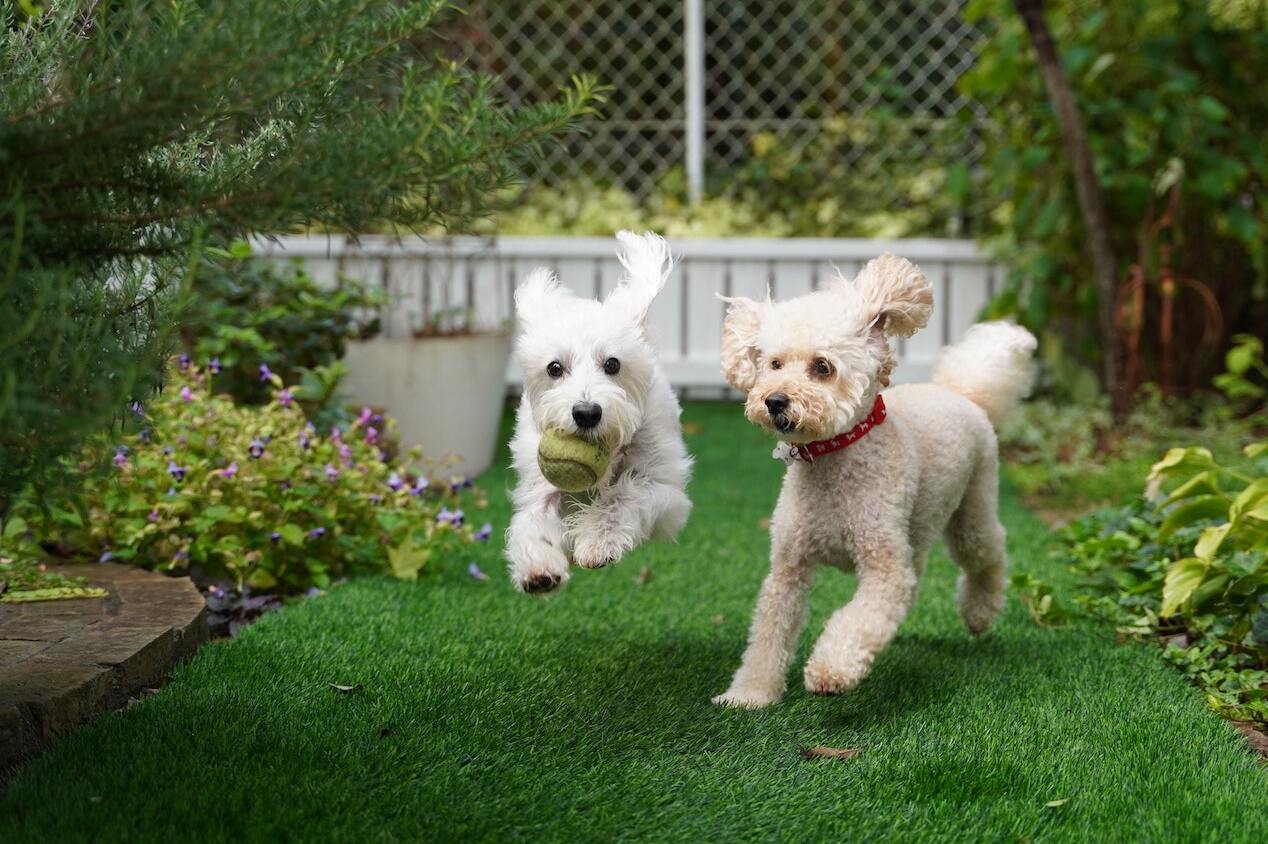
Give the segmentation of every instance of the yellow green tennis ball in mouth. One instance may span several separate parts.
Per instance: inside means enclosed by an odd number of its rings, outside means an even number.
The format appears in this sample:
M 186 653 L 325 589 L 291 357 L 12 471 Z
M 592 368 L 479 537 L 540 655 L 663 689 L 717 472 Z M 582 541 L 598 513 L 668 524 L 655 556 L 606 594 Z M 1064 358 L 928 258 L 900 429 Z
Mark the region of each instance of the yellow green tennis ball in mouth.
M 606 473 L 610 460 L 610 450 L 606 443 L 590 441 L 557 428 L 551 428 L 543 433 L 538 450 L 538 464 L 545 478 L 557 488 L 567 492 L 580 492 L 594 487 Z

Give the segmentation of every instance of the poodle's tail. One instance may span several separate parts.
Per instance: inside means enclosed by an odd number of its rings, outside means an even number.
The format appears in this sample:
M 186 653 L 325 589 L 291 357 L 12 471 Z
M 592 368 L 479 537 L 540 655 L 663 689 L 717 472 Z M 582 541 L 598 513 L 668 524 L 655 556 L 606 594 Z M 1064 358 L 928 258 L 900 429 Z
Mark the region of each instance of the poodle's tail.
M 944 348 L 934 369 L 933 382 L 963 395 L 982 408 L 996 428 L 1015 409 L 1020 400 L 1029 390 L 1032 372 L 1031 361 L 1038 344 L 1035 338 L 1027 329 L 1009 323 L 997 321 L 973 325 L 958 344 Z

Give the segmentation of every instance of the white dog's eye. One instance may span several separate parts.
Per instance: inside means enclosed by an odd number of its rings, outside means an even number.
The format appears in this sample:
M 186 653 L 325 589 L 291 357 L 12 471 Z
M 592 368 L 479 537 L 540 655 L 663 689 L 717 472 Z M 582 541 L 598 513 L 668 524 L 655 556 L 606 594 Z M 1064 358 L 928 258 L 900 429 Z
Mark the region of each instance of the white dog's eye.
M 772 370 L 778 370 L 782 368 L 783 364 L 779 359 L 770 359 L 770 366 Z
M 564 367 L 560 361 L 555 360 L 549 363 L 546 368 L 547 374 L 552 378 L 558 378 L 562 376 L 564 371 Z
M 619 373 L 621 366 L 620 361 L 614 357 L 609 357 L 604 362 L 603 369 L 606 374 L 610 376 L 614 376 Z
M 813 364 L 813 370 L 816 375 L 828 377 L 832 372 L 832 367 L 824 358 L 817 358 Z

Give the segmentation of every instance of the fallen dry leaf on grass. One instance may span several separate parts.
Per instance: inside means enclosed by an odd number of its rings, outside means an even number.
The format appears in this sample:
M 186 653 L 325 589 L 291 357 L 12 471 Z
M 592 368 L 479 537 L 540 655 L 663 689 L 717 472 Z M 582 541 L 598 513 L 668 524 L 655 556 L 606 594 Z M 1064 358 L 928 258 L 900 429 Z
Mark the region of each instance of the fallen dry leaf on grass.
M 720 625 L 724 623 L 725 619 L 724 615 L 719 613 L 712 616 L 710 621 L 715 625 Z
M 694 435 L 702 433 L 704 429 L 700 423 L 692 421 L 684 421 L 682 424 L 682 432 L 686 435 Z
M 836 748 L 821 745 L 813 747 L 801 749 L 799 752 L 802 757 L 806 759 L 824 758 L 841 759 L 847 759 L 855 757 L 861 752 L 861 748 Z
M 346 694 L 361 690 L 363 688 L 362 685 L 358 683 L 353 685 L 345 685 L 337 684 L 332 682 L 328 685 L 342 694 Z
M 653 579 L 653 572 L 649 566 L 643 566 L 634 581 L 638 585 L 644 585 Z
M 769 531 L 771 527 L 771 518 L 765 517 L 758 520 L 757 525 L 759 529 Z

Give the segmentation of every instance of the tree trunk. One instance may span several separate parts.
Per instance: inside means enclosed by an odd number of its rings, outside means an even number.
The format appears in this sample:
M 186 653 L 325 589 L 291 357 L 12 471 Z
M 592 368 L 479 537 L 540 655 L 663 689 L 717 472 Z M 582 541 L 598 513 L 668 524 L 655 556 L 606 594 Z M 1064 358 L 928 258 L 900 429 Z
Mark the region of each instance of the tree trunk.
M 1118 338 L 1114 323 L 1114 312 L 1117 284 L 1117 271 L 1101 189 L 1094 168 L 1091 153 L 1071 89 L 1064 73 L 1051 32 L 1045 19 L 1042 0 L 1013 0 L 1013 4 L 1025 24 L 1036 53 L 1049 99 L 1057 119 L 1063 144 L 1071 165 L 1099 300 L 1098 323 L 1103 349 L 1103 380 L 1117 414 L 1126 411 L 1130 397 L 1123 392 L 1120 371 Z

